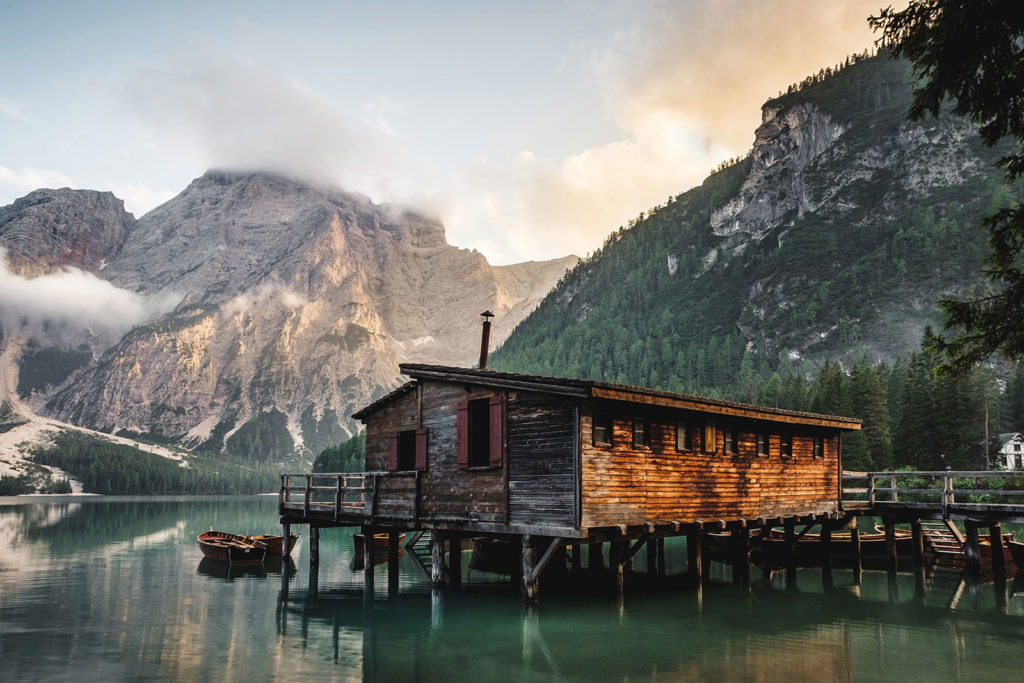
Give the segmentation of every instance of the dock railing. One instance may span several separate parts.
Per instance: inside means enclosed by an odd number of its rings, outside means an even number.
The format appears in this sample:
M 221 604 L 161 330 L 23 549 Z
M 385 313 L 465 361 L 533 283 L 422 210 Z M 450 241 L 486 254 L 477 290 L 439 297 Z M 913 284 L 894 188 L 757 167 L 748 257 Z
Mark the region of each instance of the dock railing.
M 951 509 L 958 506 L 980 509 L 991 508 L 1020 508 L 1024 512 L 1024 471 L 923 471 L 843 472 L 842 505 L 845 510 L 897 506 L 908 508 L 941 508 L 943 517 L 948 519 Z M 857 482 L 862 485 L 848 485 Z
M 302 511 L 304 517 L 309 518 L 311 514 L 331 517 L 334 522 L 351 521 L 371 522 L 379 518 L 417 521 L 419 508 L 419 471 L 378 471 L 371 472 L 309 473 L 286 473 L 281 475 L 281 486 L 279 492 L 279 508 L 282 513 L 286 511 Z

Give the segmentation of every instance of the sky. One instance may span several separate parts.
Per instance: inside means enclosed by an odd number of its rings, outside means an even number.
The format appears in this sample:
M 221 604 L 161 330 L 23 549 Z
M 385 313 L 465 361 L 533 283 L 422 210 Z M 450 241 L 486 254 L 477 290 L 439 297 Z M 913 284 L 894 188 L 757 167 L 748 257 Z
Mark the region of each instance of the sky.
M 0 46 L 0 207 L 42 186 L 113 191 L 137 218 L 172 197 L 210 168 L 275 171 L 415 208 L 443 220 L 449 244 L 480 251 L 495 265 L 587 253 L 633 216 L 700 183 L 720 162 L 749 151 L 764 102 L 794 82 L 870 47 L 874 39 L 865 18 L 879 9 L 879 0 L 740 0 L 483 2 L 265 2 L 261 0 L 172 3 L 34 0 L 13 0 L 0 4 L 0 24 L 6 27 Z

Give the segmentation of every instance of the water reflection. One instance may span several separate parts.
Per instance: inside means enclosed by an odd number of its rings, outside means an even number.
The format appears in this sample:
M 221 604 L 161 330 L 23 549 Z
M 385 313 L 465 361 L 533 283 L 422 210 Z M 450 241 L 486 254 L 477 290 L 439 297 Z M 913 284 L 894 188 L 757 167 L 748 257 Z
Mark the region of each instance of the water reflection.
M 567 571 L 561 584 L 542 587 L 540 605 L 524 609 L 506 575 L 480 571 L 480 565 L 464 557 L 461 589 L 432 590 L 414 553 L 407 553 L 395 568 L 374 566 L 376 593 L 364 593 L 364 569 L 353 568 L 350 530 L 323 530 L 319 572 L 309 571 L 307 548 L 300 545 L 294 561 L 249 568 L 214 566 L 202 558 L 194 536 L 210 527 L 249 534 L 276 531 L 276 499 L 254 498 L 113 500 L 0 504 L 0 538 L 9 550 L 0 555 L 0 648 L 5 680 L 239 679 L 448 680 L 621 680 L 625 679 L 834 680 L 948 678 L 987 679 L 1019 677 L 1017 663 L 1024 638 L 1024 577 L 1000 584 L 968 582 L 952 571 L 902 572 L 800 569 L 794 581 L 770 569 L 748 585 L 734 584 L 728 565 L 711 563 L 711 583 L 700 588 L 685 583 L 685 543 L 666 543 L 667 576 L 645 579 L 643 550 L 638 556 L 624 596 L 616 596 L 599 570 Z

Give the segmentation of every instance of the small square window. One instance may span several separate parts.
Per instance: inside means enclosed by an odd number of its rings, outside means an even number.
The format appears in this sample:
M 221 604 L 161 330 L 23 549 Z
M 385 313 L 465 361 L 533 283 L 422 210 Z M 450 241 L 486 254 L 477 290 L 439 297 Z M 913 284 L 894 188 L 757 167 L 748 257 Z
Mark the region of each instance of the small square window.
M 702 444 L 702 451 L 708 454 L 715 453 L 717 449 L 717 432 L 715 422 L 708 422 L 703 425 Z
M 816 436 L 814 439 L 814 444 L 813 455 L 814 459 L 824 459 L 824 439 L 820 436 Z
M 770 442 L 769 435 L 762 432 L 757 434 L 757 457 L 769 457 L 769 446 Z
M 612 441 L 612 426 L 611 419 L 607 416 L 594 416 L 593 421 L 593 444 L 605 446 L 611 445 Z
M 695 430 L 691 425 L 684 423 L 677 423 L 676 428 L 676 451 L 689 451 L 693 450 L 693 443 L 695 434 Z
M 633 421 L 633 446 L 647 446 L 648 442 L 645 419 L 641 418 L 635 418 Z
M 726 427 L 723 431 L 724 448 L 726 453 L 734 455 L 738 454 L 738 436 L 735 429 L 732 427 Z
M 791 458 L 793 451 L 792 452 L 793 439 L 791 434 L 782 434 L 780 437 L 780 456 L 784 458 Z

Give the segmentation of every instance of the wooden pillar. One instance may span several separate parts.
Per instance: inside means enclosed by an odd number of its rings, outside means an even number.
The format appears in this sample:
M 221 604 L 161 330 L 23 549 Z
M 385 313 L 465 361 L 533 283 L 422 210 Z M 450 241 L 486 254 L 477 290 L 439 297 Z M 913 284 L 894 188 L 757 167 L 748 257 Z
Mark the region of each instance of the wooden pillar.
M 851 550 L 853 557 L 853 581 L 855 585 L 859 585 L 862 577 L 861 549 L 860 532 L 859 525 L 855 524 L 850 530 Z
M 539 578 L 535 572 L 538 561 L 538 551 L 532 539 L 529 535 L 522 535 L 522 573 L 521 592 L 525 602 L 529 604 L 537 603 L 539 592 Z
M 444 587 L 445 579 L 444 550 L 444 534 L 435 529 L 431 531 L 431 579 L 432 585 L 436 588 Z
M 821 525 L 821 531 L 820 536 L 822 548 L 822 574 L 823 588 L 828 591 L 833 587 L 832 564 L 832 528 L 828 521 L 823 521 Z
M 319 564 L 319 536 L 320 528 L 310 524 L 310 568 L 317 567 Z M 283 544 L 287 545 L 287 542 L 283 540 Z
M 993 575 L 996 582 L 1005 582 L 1006 577 L 1005 558 L 1002 532 L 1000 523 L 995 523 L 990 525 L 989 530 L 989 535 L 992 554 L 992 563 Z
M 665 540 L 662 536 L 657 539 L 657 553 L 658 557 L 657 564 L 657 572 L 660 577 L 664 577 L 666 573 L 665 546 Z
M 622 593 L 624 586 L 624 572 L 629 545 L 628 541 L 622 540 L 610 541 L 609 563 L 613 573 L 614 583 L 615 588 L 618 593 Z
M 886 567 L 888 572 L 895 572 L 898 568 L 898 562 L 896 550 L 895 535 L 895 521 L 891 518 L 884 518 L 886 561 Z
M 371 525 L 362 527 L 364 541 L 363 546 L 364 574 L 364 589 L 365 595 L 369 596 L 374 590 L 374 541 L 375 527 Z
M 784 535 L 786 551 L 786 559 L 787 563 L 786 572 L 786 580 L 787 588 L 795 588 L 796 580 L 796 555 L 795 520 L 791 516 L 784 521 Z
M 657 558 L 657 544 L 656 539 L 649 539 L 646 543 L 646 571 L 648 578 L 652 577 L 656 574 Z
M 965 522 L 966 538 L 965 546 L 966 556 L 966 567 L 968 575 L 972 578 L 976 578 L 980 577 L 980 558 L 978 532 L 978 526 L 970 521 Z
M 390 530 L 388 536 L 388 585 L 389 593 L 397 594 L 399 574 L 399 566 L 398 566 L 400 550 L 400 532 L 396 530 Z
M 448 564 L 449 576 L 449 581 L 455 586 L 461 585 L 462 571 L 462 558 L 461 537 L 457 534 L 451 534 L 447 536 L 449 548 L 449 560 Z
M 702 535 L 700 529 L 694 528 L 687 532 L 687 543 L 688 573 L 691 579 L 699 584 L 703 582 L 703 568 Z
M 745 584 L 749 583 L 749 529 L 746 527 L 732 531 L 733 550 L 732 565 L 732 579 L 734 584 Z
M 603 571 L 604 567 L 603 556 L 603 544 L 600 542 L 597 542 L 588 544 L 588 567 L 590 571 Z
M 920 519 L 916 519 L 911 522 L 913 559 L 915 567 L 922 567 L 924 563 L 924 541 L 922 525 Z
M 582 564 L 582 554 L 581 547 L 579 542 L 574 542 L 572 546 L 571 555 L 573 571 L 580 571 Z
M 289 547 L 288 539 L 290 538 L 291 531 L 291 524 L 288 522 L 282 522 L 282 529 L 283 533 L 282 536 L 283 540 L 282 553 L 283 558 L 287 559 L 291 555 L 291 551 Z

